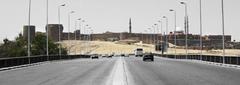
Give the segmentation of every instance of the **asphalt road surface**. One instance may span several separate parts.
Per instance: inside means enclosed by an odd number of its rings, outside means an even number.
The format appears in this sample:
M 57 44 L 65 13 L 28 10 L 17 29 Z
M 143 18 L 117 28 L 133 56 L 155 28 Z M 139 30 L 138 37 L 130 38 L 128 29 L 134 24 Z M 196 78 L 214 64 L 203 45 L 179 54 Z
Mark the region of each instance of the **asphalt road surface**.
M 202 63 L 195 62 L 182 60 L 174 60 L 170 59 L 158 58 L 153 62 L 142 62 L 140 58 L 128 58 L 130 59 L 126 59 L 128 69 L 129 69 L 131 75 L 132 75 L 135 85 L 240 85 L 240 70 L 238 69 L 215 66 Z
M 61 61 L 46 62 L 46 63 L 34 66 L 27 67 L 15 69 L 4 71 L 0 71 L 0 85 L 240 85 L 240 69 L 222 67 L 218 66 L 210 65 L 193 61 L 183 60 L 179 60 L 160 58 L 155 58 L 155 62 L 143 62 L 141 57 L 136 58 L 134 57 L 125 58 L 115 57 L 113 58 L 107 58 L 93 59 L 95 60 L 89 59 L 81 59 Z
M 104 85 L 105 81 L 106 81 L 108 76 L 112 69 L 116 60 L 117 59 L 101 59 L 97 60 L 87 59 L 78 59 L 74 60 L 71 60 L 55 62 L 48 62 L 45 64 L 18 69 L 0 72 L 0 85 Z

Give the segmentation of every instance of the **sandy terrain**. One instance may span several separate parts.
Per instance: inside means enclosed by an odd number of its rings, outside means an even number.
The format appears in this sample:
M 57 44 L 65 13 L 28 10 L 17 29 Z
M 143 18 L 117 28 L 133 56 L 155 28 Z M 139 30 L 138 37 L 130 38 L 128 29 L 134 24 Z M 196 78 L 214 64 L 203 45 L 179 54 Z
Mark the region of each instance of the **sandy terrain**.
M 94 53 L 101 54 L 109 54 L 114 53 L 119 54 L 124 53 L 128 54 L 130 53 L 134 53 L 134 50 L 137 48 L 143 48 L 144 50 L 144 52 L 148 52 L 161 53 L 159 52 L 154 51 L 154 46 L 149 44 L 145 44 L 137 43 L 132 45 L 124 44 L 120 44 L 116 42 L 112 42 L 96 41 L 77 41 L 71 40 L 73 41 L 63 41 L 62 43 L 63 47 L 65 47 L 68 49 L 70 49 L 70 54 L 80 54 L 87 53 L 96 54 Z M 226 55 L 233 56 L 239 56 L 240 54 L 240 50 L 232 49 L 226 49 Z M 207 51 L 205 50 L 204 49 L 203 54 L 208 55 L 222 55 L 222 50 L 211 50 Z M 174 46 L 170 44 L 170 48 L 168 50 L 167 54 L 174 54 L 175 52 Z M 191 54 L 200 54 L 200 50 L 188 50 L 188 53 Z M 184 54 L 186 53 L 185 49 L 176 49 L 176 53 L 179 54 Z
M 81 53 L 81 54 L 89 52 L 89 53 L 94 54 L 94 53 L 101 54 L 107 54 L 116 53 L 116 54 L 127 53 L 125 54 L 133 53 L 136 48 L 143 48 L 145 52 L 150 52 L 150 50 L 153 50 L 153 46 L 151 45 L 143 45 L 145 46 L 139 45 L 134 45 L 120 44 L 116 44 L 116 42 L 111 42 L 95 41 L 69 41 L 71 42 L 67 41 L 65 41 L 62 43 L 63 47 L 67 47 L 65 48 L 70 49 L 70 54 L 75 54 L 75 50 L 77 55 L 78 54 Z M 91 48 L 86 48 L 86 47 L 90 47 Z M 69 43 L 71 44 L 68 44 Z

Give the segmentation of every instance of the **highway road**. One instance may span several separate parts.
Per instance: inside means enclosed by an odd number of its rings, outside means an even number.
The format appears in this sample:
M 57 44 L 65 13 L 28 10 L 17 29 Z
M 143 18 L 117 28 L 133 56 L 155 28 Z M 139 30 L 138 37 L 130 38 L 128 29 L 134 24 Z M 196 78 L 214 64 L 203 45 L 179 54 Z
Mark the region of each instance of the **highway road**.
M 142 58 L 130 57 L 120 58 L 122 57 L 115 57 L 111 58 L 107 58 L 93 59 L 95 60 L 89 59 L 77 59 L 73 60 L 59 61 L 47 62 L 39 65 L 21 68 L 3 71 L 0 71 L 0 85 L 240 85 L 240 70 L 235 68 L 230 68 L 210 65 L 189 60 L 178 60 L 162 58 L 156 57 L 154 62 L 143 62 Z
M 206 64 L 193 61 L 183 60 L 177 60 L 161 58 L 157 58 L 154 62 L 142 62 L 140 58 L 128 58 L 130 59 L 126 59 L 127 65 L 131 75 L 132 75 L 135 85 L 239 85 L 240 83 L 240 71 L 239 69 L 223 67 Z
M 101 59 L 97 60 L 87 59 L 77 59 L 75 60 L 58 61 L 54 62 L 47 62 L 44 64 L 23 68 L 6 71 L 0 72 L 0 85 L 104 85 L 105 81 L 106 81 L 108 76 L 112 69 L 116 60 L 117 59 Z

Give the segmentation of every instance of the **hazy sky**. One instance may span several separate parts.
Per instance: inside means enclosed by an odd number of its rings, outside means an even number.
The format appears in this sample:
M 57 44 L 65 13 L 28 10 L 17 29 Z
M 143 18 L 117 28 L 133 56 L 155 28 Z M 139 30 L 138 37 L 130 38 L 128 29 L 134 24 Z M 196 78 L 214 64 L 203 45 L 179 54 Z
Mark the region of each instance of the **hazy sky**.
M 178 3 L 182 0 L 49 0 L 49 23 L 58 23 L 57 11 L 57 7 L 62 4 L 66 2 L 67 6 L 61 8 L 61 15 L 62 20 L 61 20 L 65 27 L 64 31 L 67 31 L 67 17 L 68 13 L 72 10 L 76 11 L 76 13 L 72 15 L 71 31 L 75 30 L 74 29 L 74 21 L 78 18 L 82 18 L 86 20 L 86 24 L 88 24 L 93 28 L 94 32 L 101 33 L 101 32 L 110 31 L 117 32 L 128 31 L 128 23 L 130 17 L 132 18 L 132 22 L 133 32 L 143 32 L 148 28 L 152 27 L 157 21 L 162 19 L 161 17 L 165 15 L 169 18 L 169 30 L 174 30 L 173 19 L 173 13 L 168 11 L 171 8 L 177 10 L 177 26 L 183 28 L 184 26 L 183 22 L 184 20 L 184 6 Z M 22 28 L 24 24 L 27 24 L 28 8 L 28 0 L 0 0 L 0 27 L 0 37 L 1 43 L 3 38 L 7 38 L 14 39 L 18 33 L 22 32 Z M 203 8 L 203 30 L 204 34 L 222 34 L 221 25 L 221 0 L 202 0 Z M 226 34 L 232 35 L 234 40 L 240 41 L 240 28 L 238 28 L 240 23 L 240 0 L 224 0 L 225 4 Z M 44 27 L 46 23 L 46 0 L 32 0 L 32 10 L 31 23 L 36 26 L 36 31 L 45 31 Z M 190 32 L 195 33 L 193 34 L 199 33 L 199 0 L 183 0 L 188 3 L 189 11 Z

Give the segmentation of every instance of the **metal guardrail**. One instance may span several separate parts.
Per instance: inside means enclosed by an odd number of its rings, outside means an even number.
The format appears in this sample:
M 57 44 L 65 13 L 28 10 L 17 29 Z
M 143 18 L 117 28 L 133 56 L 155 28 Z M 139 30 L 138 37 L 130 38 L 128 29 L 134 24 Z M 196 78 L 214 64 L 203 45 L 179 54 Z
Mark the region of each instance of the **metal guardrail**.
M 207 55 L 202 55 L 202 57 L 199 55 L 188 55 L 188 57 L 185 56 L 187 55 L 176 55 L 176 58 L 175 55 L 171 55 L 173 54 L 169 55 L 163 54 L 164 55 L 160 54 L 154 54 L 154 55 L 163 57 L 170 58 L 175 59 L 173 58 L 178 59 L 184 59 L 199 60 L 206 61 L 210 62 L 223 63 L 223 57 L 221 56 Z M 239 57 L 237 56 L 225 56 L 225 64 L 240 65 L 240 55 Z
M 16 66 L 28 64 L 32 64 L 35 63 L 47 61 L 60 60 L 74 59 L 79 58 L 90 58 L 90 55 L 61 55 L 63 56 L 56 55 L 53 55 L 49 56 L 37 56 L 25 57 L 21 57 L 5 58 L 0 58 L 0 68 Z M 202 59 L 200 55 L 188 55 L 187 59 L 186 56 L 187 55 L 176 55 L 176 58 L 174 54 L 169 55 L 163 54 L 164 55 L 160 54 L 154 54 L 154 55 L 163 57 L 167 58 L 178 59 L 184 59 L 199 60 L 211 62 L 221 63 L 223 62 L 223 58 L 222 56 L 206 55 L 202 55 Z M 227 64 L 240 65 L 240 57 L 234 56 L 225 56 L 225 64 Z M 29 63 L 29 59 L 30 59 L 30 63 Z
M 25 57 L 21 57 L 5 58 L 0 58 L 0 68 L 8 67 L 17 66 L 21 65 L 30 64 L 41 62 L 47 61 L 60 60 L 72 59 L 81 58 L 90 58 L 90 55 L 60 55 L 62 56 L 56 55 L 52 55 L 50 56 L 37 56 Z M 30 63 L 29 64 L 29 59 L 30 59 Z

